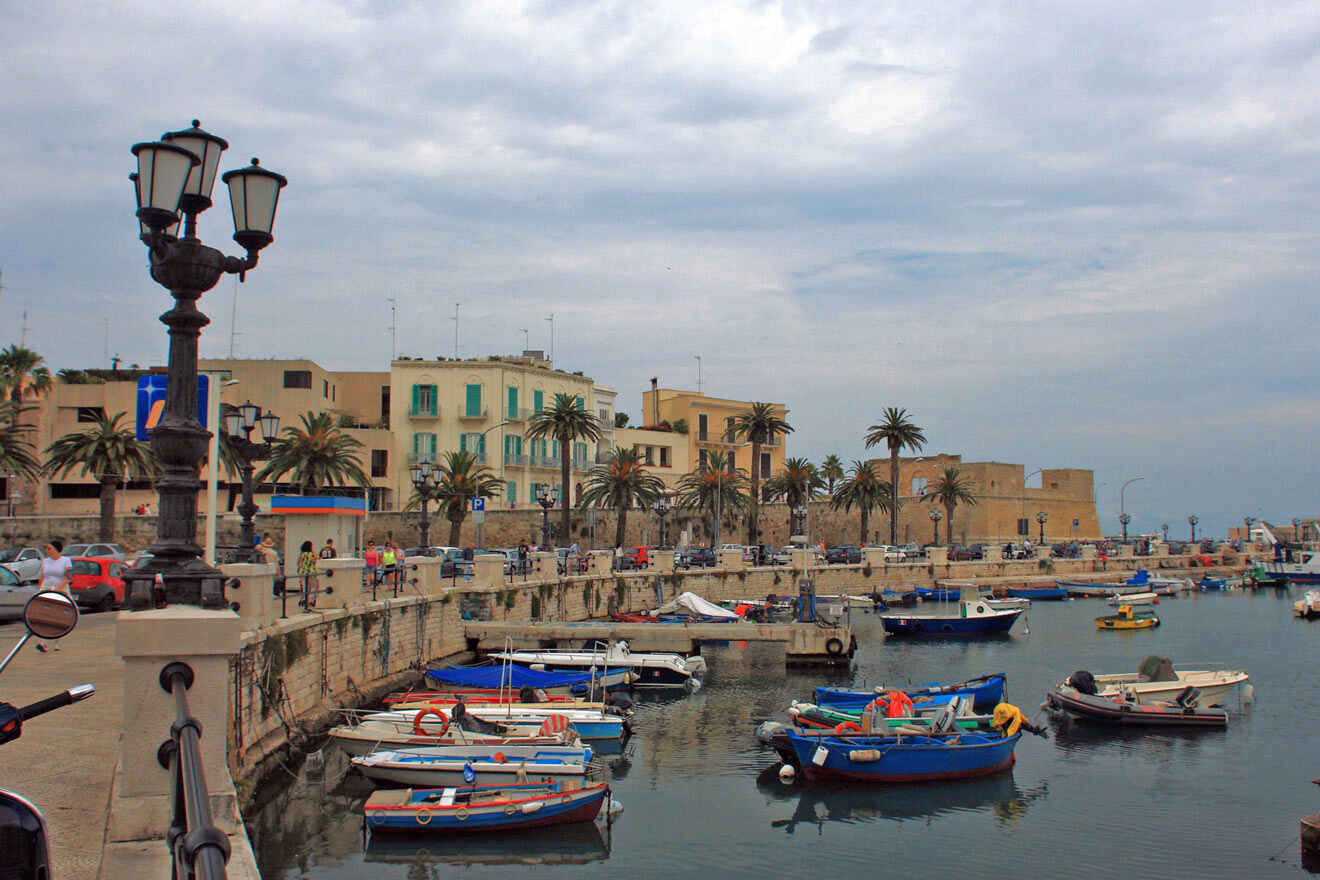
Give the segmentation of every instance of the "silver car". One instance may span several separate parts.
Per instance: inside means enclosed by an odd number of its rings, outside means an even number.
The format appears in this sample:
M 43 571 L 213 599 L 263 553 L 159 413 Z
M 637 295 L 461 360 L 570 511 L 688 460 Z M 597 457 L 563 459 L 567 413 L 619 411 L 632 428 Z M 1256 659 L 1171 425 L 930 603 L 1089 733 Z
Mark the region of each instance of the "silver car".
M 21 618 L 22 611 L 28 599 L 38 591 L 37 587 L 21 585 L 18 576 L 8 568 L 0 567 L 0 621 L 16 620 Z
M 0 551 L 0 565 L 16 574 L 22 582 L 36 582 L 40 579 L 43 554 L 41 550 L 33 547 L 23 547 Z
M 80 543 L 66 546 L 63 551 L 63 555 L 69 558 L 102 558 L 123 560 L 127 558 L 125 551 L 117 544 L 109 543 Z

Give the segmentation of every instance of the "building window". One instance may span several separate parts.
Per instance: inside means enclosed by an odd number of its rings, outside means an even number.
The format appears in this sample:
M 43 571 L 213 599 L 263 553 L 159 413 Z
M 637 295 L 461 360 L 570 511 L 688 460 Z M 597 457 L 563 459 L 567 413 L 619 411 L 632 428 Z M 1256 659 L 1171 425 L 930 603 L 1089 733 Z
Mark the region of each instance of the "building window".
M 54 499 L 83 499 L 100 498 L 100 487 L 98 483 L 50 483 L 49 487 L 50 497 Z
M 925 492 L 927 484 L 927 479 L 924 477 L 913 477 L 911 485 L 911 494 L 914 496 L 920 495 Z
M 645 448 L 643 459 L 645 464 L 649 466 L 654 465 L 653 455 L 654 447 L 646 446 Z
M 735 422 L 735 417 L 726 417 L 726 422 L 725 426 L 724 439 L 727 442 L 733 442 L 735 438 L 735 430 L 734 426 Z
M 469 384 L 465 386 L 465 414 L 469 417 L 481 417 L 482 413 L 482 386 L 479 384 Z
M 1051 482 L 1050 487 L 1051 489 L 1056 490 L 1058 489 L 1058 483 L 1056 482 Z
M 437 406 L 438 390 L 437 385 L 412 385 L 412 409 L 410 414 L 414 416 L 435 416 L 437 412 Z
M 700 449 L 699 452 L 699 457 L 700 467 L 704 469 L 707 465 L 708 451 L 705 449 Z
M 508 481 L 506 484 L 505 497 L 510 508 L 515 507 L 517 502 L 517 483 L 513 481 Z
M 728 456 L 728 465 L 727 469 L 729 473 L 733 473 L 736 469 L 736 453 L 734 450 L 730 450 Z
M 540 390 L 533 390 L 533 413 L 539 413 L 543 411 L 544 396 L 544 392 Z
M 698 415 L 698 441 L 708 441 L 708 415 L 703 413 Z
M 517 387 L 511 386 L 507 388 L 507 407 L 506 418 L 513 419 L 518 419 L 518 391 Z
M 414 433 L 413 438 L 413 450 L 414 460 L 419 462 L 434 461 L 436 456 L 436 435 L 432 433 Z
M 602 425 L 611 428 L 613 423 L 609 413 L 609 410 L 605 408 L 598 409 L 598 416 Z
M 330 394 L 330 386 L 328 380 L 323 380 L 323 397 L 329 400 Z
M 660 467 L 670 467 L 671 465 L 670 447 L 660 447 Z
M 77 407 L 76 421 L 80 423 L 94 423 L 99 421 L 105 417 L 105 412 L 103 407 Z
M 771 461 L 771 454 L 763 451 L 760 456 L 760 477 L 763 479 L 769 478 L 772 470 Z
M 373 478 L 380 477 L 386 477 L 388 474 L 388 450 L 373 449 L 371 452 L 371 475 Z
M 380 421 L 382 425 L 388 428 L 390 416 L 391 390 L 391 386 L 385 385 L 381 387 L 381 393 L 380 398 L 381 402 L 380 413 Z
M 1021 536 L 1025 536 L 1029 534 L 1029 520 L 1026 518 L 1019 518 L 1017 521 L 1017 534 Z
M 335 403 L 337 396 L 337 386 L 331 386 L 331 401 Z
M 584 398 L 578 395 L 575 399 L 576 408 L 579 410 L 584 410 Z
M 290 370 L 283 373 L 283 384 L 284 388 L 302 389 L 311 389 L 312 376 L 310 371 L 302 370 Z

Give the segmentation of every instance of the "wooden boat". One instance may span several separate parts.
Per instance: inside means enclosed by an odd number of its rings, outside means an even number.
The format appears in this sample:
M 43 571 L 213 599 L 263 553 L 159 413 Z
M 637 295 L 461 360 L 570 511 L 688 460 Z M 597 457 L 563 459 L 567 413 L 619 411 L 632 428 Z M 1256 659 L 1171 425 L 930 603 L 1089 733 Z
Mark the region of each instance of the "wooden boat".
M 1293 609 L 1295 616 L 1309 620 L 1320 616 L 1320 590 L 1308 590 L 1302 598 L 1293 604 Z
M 1145 611 L 1138 612 L 1131 605 L 1120 605 L 1116 614 L 1100 616 L 1095 618 L 1097 628 L 1103 630 L 1132 630 L 1152 628 L 1160 626 L 1160 620 L 1153 612 Z
M 846 780 L 885 783 L 944 781 L 985 776 L 1010 768 L 1014 761 L 1014 750 L 1022 734 L 1004 737 L 996 733 L 959 732 L 955 733 L 902 733 L 880 736 L 839 736 L 832 734 L 814 735 L 789 728 L 783 735 L 792 751 L 793 762 L 808 780 Z
M 1195 702 L 1197 698 L 1192 687 L 1184 688 L 1184 700 L 1138 702 L 1130 699 L 1086 695 L 1071 687 L 1065 687 L 1047 693 L 1047 705 L 1053 710 L 1065 712 L 1071 716 L 1089 721 L 1129 726 L 1152 727 L 1161 726 L 1225 728 L 1228 724 L 1228 713 L 1223 710 L 1197 708 Z
M 901 689 L 913 700 L 914 705 L 944 703 L 950 695 L 971 696 L 974 709 L 982 710 L 989 709 L 1003 700 L 1006 689 L 1007 675 L 1001 672 L 959 682 L 932 682 Z M 818 705 L 849 712 L 860 712 L 874 699 L 896 688 L 878 686 L 871 691 L 853 691 L 818 686 L 814 689 L 813 700 Z
M 1011 587 L 1006 590 L 1010 597 L 1028 599 L 1033 601 L 1064 600 L 1068 595 L 1068 590 L 1062 587 L 1057 586 L 1053 587 Z
M 558 785 L 529 784 L 521 785 L 477 786 L 428 789 L 398 789 L 373 792 L 364 805 L 366 824 L 372 831 L 452 832 L 511 831 L 566 823 L 594 821 L 609 791 L 608 785 L 602 783 L 571 791 L 561 790 Z
M 525 690 L 498 689 L 493 691 L 479 690 L 416 690 L 395 692 L 383 698 L 382 702 L 388 707 L 421 708 L 430 703 L 454 703 L 461 700 L 470 705 L 496 705 L 524 703 L 536 704 L 559 705 L 565 708 L 599 706 L 600 701 L 589 701 L 570 695 L 537 693 L 530 688 Z
M 487 691 L 509 690 L 517 691 L 525 686 L 551 694 L 586 694 L 594 687 L 603 686 L 608 689 L 627 687 L 635 676 L 627 669 L 609 669 L 593 672 L 554 672 L 535 670 L 512 664 L 498 666 L 455 666 L 428 670 L 426 674 L 428 678 L 446 687 Z
M 495 706 L 465 706 L 466 714 L 480 722 L 498 726 L 497 732 L 513 736 L 534 736 L 555 732 L 557 724 L 572 728 L 584 740 L 620 740 L 625 732 L 626 719 L 622 715 L 598 709 L 567 709 L 553 705 L 547 706 L 532 704 L 506 704 Z M 450 727 L 450 715 L 441 706 L 429 706 L 415 711 L 392 710 L 367 714 L 362 719 L 363 724 L 393 725 L 396 730 L 421 735 L 429 733 L 441 735 Z
M 830 730 L 840 733 L 849 732 L 867 732 L 865 712 L 848 712 L 828 707 L 794 701 L 788 708 L 787 713 L 793 724 L 806 730 Z M 908 716 L 890 717 L 879 711 L 871 713 L 870 732 L 883 733 L 901 727 L 926 728 L 931 724 L 938 712 L 944 708 L 945 703 L 926 703 L 919 709 L 914 707 Z M 967 714 L 961 706 L 953 726 L 959 729 L 972 730 L 988 727 L 992 716 Z M 970 710 L 970 702 L 965 705 Z
M 1112 606 L 1120 606 L 1127 605 L 1135 607 L 1142 606 L 1148 606 L 1159 604 L 1159 600 L 1157 594 L 1153 592 L 1148 592 L 1144 593 L 1136 593 L 1123 596 L 1113 596 L 1108 599 L 1107 603 Z
M 1056 581 L 1056 586 L 1066 590 L 1069 596 L 1084 598 L 1106 598 L 1111 596 L 1147 592 L 1146 586 L 1137 585 L 1068 581 Z
M 1201 591 L 1216 591 L 1228 588 L 1228 582 L 1226 578 L 1213 578 L 1205 574 L 1196 584 Z
M 488 655 L 493 659 L 510 662 L 520 666 L 556 672 L 569 672 L 600 671 L 608 669 L 627 669 L 636 674 L 633 688 L 665 688 L 672 687 L 694 689 L 700 686 L 700 675 L 706 671 L 705 660 L 699 656 L 685 657 L 676 653 L 633 653 L 625 641 L 611 643 L 598 642 L 581 651 L 551 650 L 499 652 Z
M 1211 706 L 1228 703 L 1234 690 L 1247 683 L 1250 677 L 1246 671 L 1229 669 L 1199 670 L 1176 670 L 1168 658 L 1152 655 L 1143 659 L 1137 672 L 1110 674 L 1075 673 L 1060 686 L 1074 686 L 1085 693 L 1091 690 L 1084 681 L 1080 683 L 1073 679 L 1090 677 L 1097 695 L 1104 698 L 1123 697 L 1140 702 L 1172 700 L 1190 686 L 1199 692 L 1200 705 Z
M 543 783 L 561 782 L 568 787 L 580 787 L 592 757 L 591 749 L 586 747 L 538 746 L 512 746 L 501 748 L 486 746 L 451 746 L 393 750 L 382 750 L 351 758 L 351 764 L 372 782 L 408 786 L 429 787 L 477 785 L 499 785 L 524 782 Z
M 944 602 L 959 601 L 961 597 L 961 589 L 952 587 L 928 587 L 918 586 L 913 588 L 920 598 L 926 601 L 937 601 Z
M 882 624 L 886 632 L 892 635 L 927 637 L 967 637 L 1007 633 L 1021 613 L 1021 609 L 993 610 L 982 600 L 963 600 L 957 604 L 956 613 L 913 614 L 901 613 L 881 615 Z
M 533 737 L 511 737 L 479 733 L 453 728 L 444 735 L 416 734 L 401 731 L 394 725 L 381 725 L 365 722 L 335 725 L 328 732 L 329 737 L 349 756 L 364 755 L 380 749 L 397 749 L 427 747 L 470 746 L 481 745 L 499 749 L 520 746 L 558 746 L 580 744 L 580 737 L 572 730 Z

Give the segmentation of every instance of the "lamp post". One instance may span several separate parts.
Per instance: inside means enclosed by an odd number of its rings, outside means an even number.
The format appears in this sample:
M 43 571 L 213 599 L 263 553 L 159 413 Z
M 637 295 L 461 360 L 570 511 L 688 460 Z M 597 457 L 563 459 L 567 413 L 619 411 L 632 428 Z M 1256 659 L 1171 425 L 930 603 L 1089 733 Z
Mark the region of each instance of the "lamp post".
M 937 546 L 940 544 L 939 535 L 940 522 L 944 516 L 939 509 L 932 509 L 929 513 L 929 517 L 933 524 L 933 544 Z
M 1049 516 L 1048 512 L 1040 511 L 1034 516 L 1039 525 L 1039 543 L 1044 546 L 1045 540 L 1044 532 L 1045 524 L 1048 520 Z
M 672 509 L 669 501 L 666 497 L 662 496 L 654 503 L 654 509 L 658 517 L 659 523 L 659 538 L 657 546 L 662 547 L 666 546 L 665 539 L 665 517 Z
M 1199 517 L 1195 515 L 1189 515 L 1187 519 L 1190 527 L 1190 542 L 1194 544 L 1196 540 L 1195 532 L 1196 526 L 1199 522 Z
M 1251 531 L 1251 525 L 1255 522 L 1255 518 L 1251 516 L 1244 516 L 1243 520 L 1246 530 L 1244 540 L 1244 544 L 1252 544 Z
M 1044 472 L 1042 467 L 1033 471 L 1024 477 L 1020 500 L 1019 524 L 1026 521 L 1025 512 L 1025 496 L 1026 484 L 1029 479 L 1036 474 Z M 1027 528 L 1019 526 L 1022 529 L 1021 534 L 1028 534 Z
M 793 535 L 800 535 L 804 533 L 805 529 L 805 522 L 807 515 L 807 508 L 801 504 L 791 506 L 791 511 L 794 521 L 792 531 Z
M 440 488 L 436 473 L 431 462 L 426 461 L 409 466 L 409 476 L 420 503 L 420 514 L 418 520 L 418 527 L 420 535 L 420 542 L 424 553 L 429 546 L 429 526 L 428 505 L 430 501 L 438 497 Z
M 1120 513 L 1119 520 L 1122 526 L 1122 539 L 1123 543 L 1127 543 L 1128 525 L 1131 520 L 1131 516 L 1125 513 Z
M 256 562 L 261 559 L 255 547 L 255 533 L 253 519 L 257 509 L 254 499 L 255 490 L 254 463 L 271 457 L 274 451 L 273 442 L 278 437 L 279 417 L 248 401 L 241 406 L 234 408 L 224 416 L 224 425 L 230 448 L 238 459 L 242 485 L 242 500 L 238 507 L 241 520 L 241 547 L 237 556 L 239 562 Z M 262 441 L 257 443 L 251 439 L 252 431 L 258 427 Z
M 1127 540 L 1127 524 L 1131 521 L 1131 517 L 1126 514 L 1125 505 L 1125 491 L 1128 485 L 1134 482 L 1144 480 L 1144 476 L 1138 476 L 1125 481 L 1122 485 L 1120 491 L 1120 515 L 1119 519 L 1123 526 L 1123 540 L 1125 544 Z
M 8 517 L 13 518 L 16 505 L 21 501 L 22 493 L 16 490 L 9 494 L 8 499 Z
M 542 536 L 542 547 L 549 547 L 549 534 L 548 513 L 557 504 L 559 497 L 559 490 L 557 486 L 548 492 L 543 488 L 538 491 L 536 502 L 542 507 L 543 513 Z
M 1292 518 L 1292 525 L 1294 530 L 1293 535 L 1293 540 L 1300 543 L 1300 533 L 1299 529 L 1300 525 L 1300 520 L 1297 518 Z
M 1161 526 L 1163 537 L 1163 542 L 1166 543 L 1168 542 L 1168 533 L 1169 527 L 1168 523 L 1163 523 Z
M 157 480 L 159 516 L 151 560 L 129 580 L 128 608 L 140 611 L 158 603 L 153 588 L 158 574 L 163 582 L 164 603 L 226 608 L 221 572 L 203 562 L 201 548 L 196 544 L 198 477 L 210 434 L 197 419 L 197 376 L 198 336 L 209 320 L 197 309 L 196 300 L 225 274 L 238 274 L 241 281 L 258 263 L 258 252 L 273 241 L 272 230 L 280 191 L 288 182 L 283 176 L 261 167 L 255 157 L 249 166 L 221 175 L 229 190 L 236 241 L 247 255 L 235 258 L 203 244 L 197 237 L 197 215 L 212 206 L 211 193 L 225 140 L 207 132 L 194 120 L 191 128 L 165 134 L 159 141 L 138 143 L 131 148 L 138 161 L 135 182 L 140 238 L 149 250 L 151 277 L 169 291 L 175 305 L 159 319 L 170 329 L 165 406 L 149 440 L 163 471 Z

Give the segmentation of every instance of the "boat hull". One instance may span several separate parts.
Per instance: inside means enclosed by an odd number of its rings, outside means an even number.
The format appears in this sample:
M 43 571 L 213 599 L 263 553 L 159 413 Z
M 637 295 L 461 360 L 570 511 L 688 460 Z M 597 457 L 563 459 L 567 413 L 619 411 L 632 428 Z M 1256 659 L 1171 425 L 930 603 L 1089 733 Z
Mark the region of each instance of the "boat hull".
M 965 637 L 1007 633 L 1022 612 L 1015 610 L 974 618 L 930 616 L 882 616 L 882 625 L 888 634 L 899 636 L 932 637 Z
M 1249 681 L 1249 675 L 1241 670 L 1224 671 L 1181 671 L 1177 673 L 1179 679 L 1172 681 L 1140 681 L 1136 676 L 1125 674 L 1103 674 L 1094 676 L 1098 689 L 1098 696 L 1110 698 L 1121 695 L 1130 695 L 1139 703 L 1171 700 L 1189 686 L 1195 687 L 1200 693 L 1200 704 L 1207 706 L 1226 703 L 1235 689 Z
M 1047 694 L 1047 702 L 1050 708 L 1087 721 L 1133 727 L 1184 727 L 1223 728 L 1228 726 L 1227 712 L 1219 710 L 1188 708 L 1175 708 L 1078 694 L 1074 695 L 1055 691 Z
M 1095 618 L 1097 629 L 1102 630 L 1128 631 L 1154 628 L 1160 626 L 1160 618 L 1153 616 L 1145 616 L 1134 618 L 1125 618 L 1114 615 Z
M 924 700 L 941 703 L 946 702 L 952 695 L 972 697 L 974 708 L 979 709 L 992 708 L 1003 699 L 1007 676 L 1000 673 L 987 676 L 980 680 L 974 679 L 969 682 L 947 684 L 930 683 L 905 692 L 916 702 Z M 813 694 L 814 702 L 818 705 L 847 712 L 860 712 L 881 693 L 843 690 L 817 686 Z
M 1019 598 L 1025 598 L 1034 601 L 1065 600 L 1068 595 L 1068 590 L 1061 587 L 1051 588 L 1008 588 L 1007 592 L 1010 597 Z
M 842 780 L 881 783 L 931 782 L 974 778 L 1008 770 L 1014 764 L 1014 749 L 1021 736 L 1003 737 L 977 734 L 869 738 L 842 738 L 803 736 L 789 731 L 787 737 L 805 777 L 810 780 Z M 860 760 L 858 756 L 879 752 L 880 758 L 873 760 Z
M 380 752 L 354 759 L 354 765 L 360 773 L 375 782 L 408 787 L 432 787 L 476 785 L 506 785 L 523 782 L 579 784 L 587 772 L 584 764 L 533 762 L 508 762 L 449 760 L 442 759 L 414 763 L 381 759 Z M 465 767 L 473 777 L 470 781 L 465 775 Z
M 364 808 L 367 827 L 374 831 L 399 831 L 437 833 L 470 833 L 496 831 L 514 831 L 567 823 L 589 822 L 595 819 L 608 792 L 608 787 L 602 784 L 589 788 L 567 792 L 542 791 L 535 794 L 520 792 L 507 799 L 478 805 L 396 804 L 381 803 L 374 794 Z

